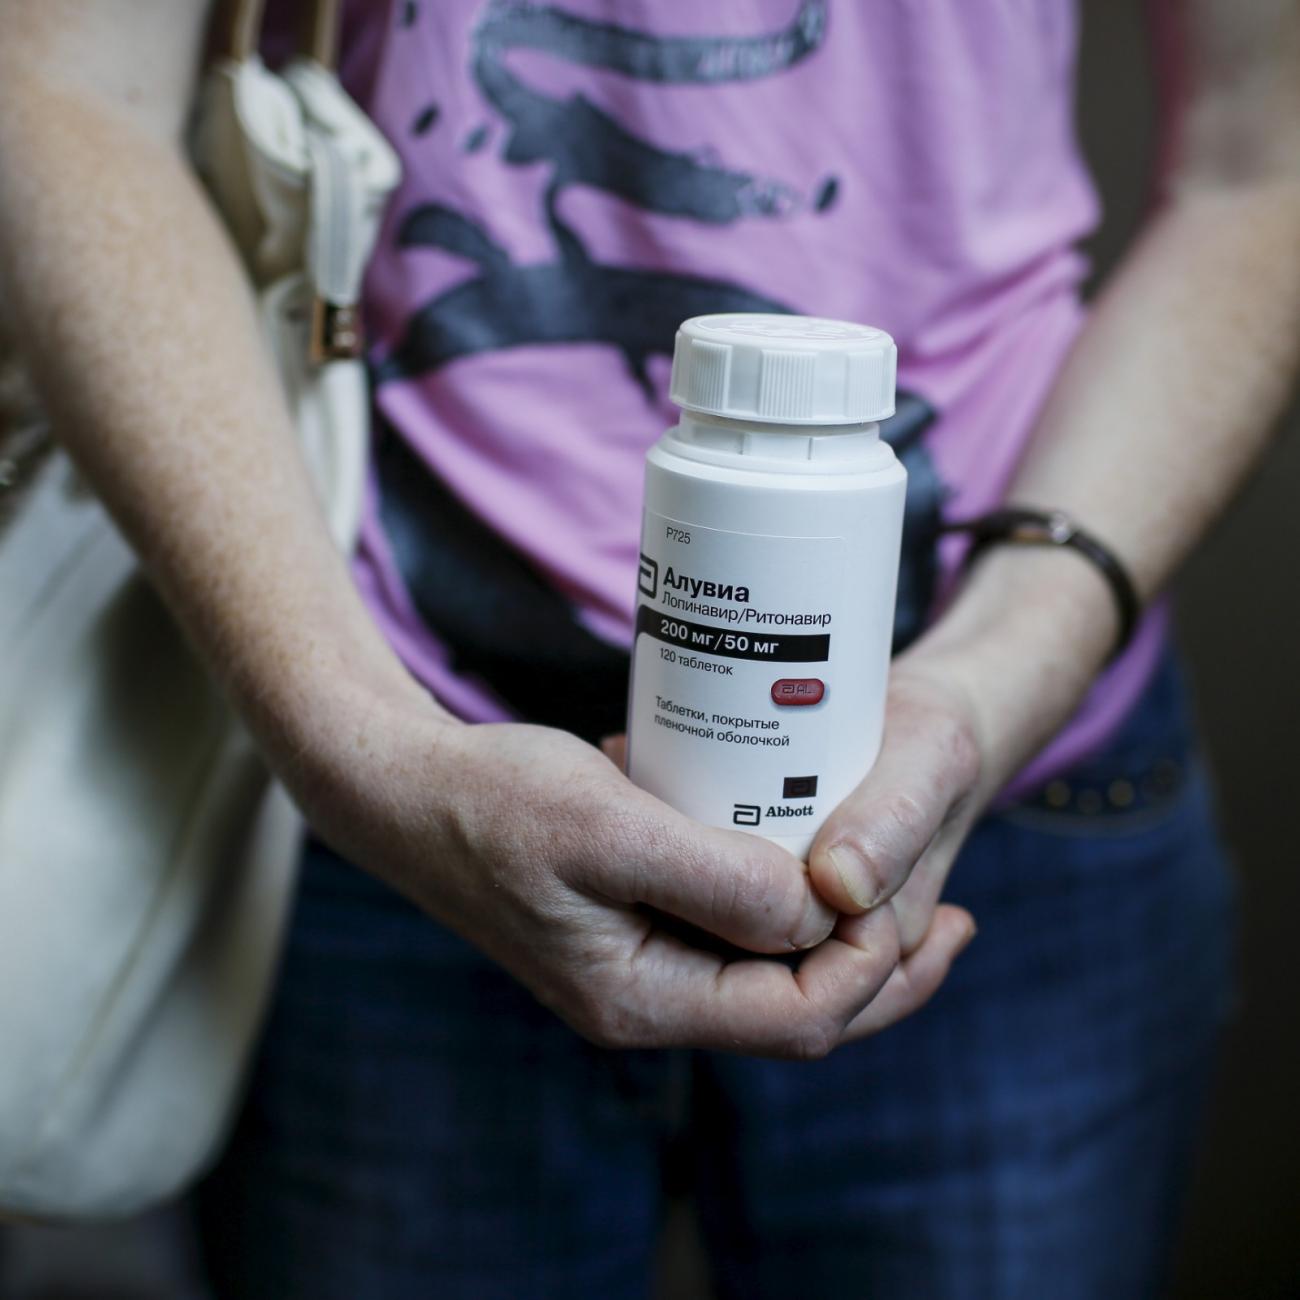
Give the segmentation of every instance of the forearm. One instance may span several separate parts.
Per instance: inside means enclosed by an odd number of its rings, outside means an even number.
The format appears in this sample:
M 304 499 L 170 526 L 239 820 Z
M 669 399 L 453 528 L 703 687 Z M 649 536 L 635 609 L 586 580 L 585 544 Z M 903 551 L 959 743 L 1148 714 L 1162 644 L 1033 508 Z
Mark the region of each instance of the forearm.
M 16 85 L 11 64 L 0 113 L 0 280 L 7 309 L 19 323 L 35 381 L 59 436 L 110 508 L 194 642 L 264 740 L 287 760 L 345 713 L 344 696 L 414 700 L 419 693 L 374 628 L 325 529 L 272 368 L 261 343 L 249 291 L 234 253 L 173 141 L 143 128 L 93 95 L 69 92 L 33 76 Z
M 1160 589 L 1228 501 L 1261 454 L 1291 386 L 1300 349 L 1300 187 L 1290 181 L 1202 190 L 1174 200 L 1157 216 L 1102 297 L 1049 398 L 1008 499 L 1066 511 L 1116 550 L 1147 599 Z M 913 651 L 918 663 L 949 668 L 966 683 L 983 726 L 986 789 L 990 794 L 1067 718 L 1106 659 L 1117 630 L 1113 596 L 1089 562 L 1069 552 L 1001 547 L 977 562 L 943 617 Z

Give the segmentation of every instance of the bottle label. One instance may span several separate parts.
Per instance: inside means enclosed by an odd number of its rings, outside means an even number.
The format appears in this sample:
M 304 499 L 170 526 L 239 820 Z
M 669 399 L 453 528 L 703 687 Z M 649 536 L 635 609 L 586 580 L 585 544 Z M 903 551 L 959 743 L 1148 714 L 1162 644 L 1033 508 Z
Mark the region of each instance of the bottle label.
M 841 537 L 787 537 L 724 531 L 646 511 L 643 527 L 630 706 L 629 774 L 635 782 L 707 825 L 747 828 L 775 838 L 810 835 L 845 791 L 828 767 L 836 763 L 837 700 L 842 698 L 837 659 L 844 639 L 836 625 L 844 591 L 846 540 Z

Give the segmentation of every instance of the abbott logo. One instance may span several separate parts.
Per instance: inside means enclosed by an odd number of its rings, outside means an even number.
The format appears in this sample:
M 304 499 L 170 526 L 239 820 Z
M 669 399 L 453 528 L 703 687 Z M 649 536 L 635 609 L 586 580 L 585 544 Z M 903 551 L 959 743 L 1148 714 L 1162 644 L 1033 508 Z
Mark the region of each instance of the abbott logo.
M 733 814 L 733 824 L 744 826 L 756 826 L 760 823 L 761 815 L 761 807 L 757 805 L 735 804 Z
M 657 594 L 659 567 L 657 562 L 641 552 L 640 557 L 638 584 L 639 591 L 651 599 L 656 598 Z

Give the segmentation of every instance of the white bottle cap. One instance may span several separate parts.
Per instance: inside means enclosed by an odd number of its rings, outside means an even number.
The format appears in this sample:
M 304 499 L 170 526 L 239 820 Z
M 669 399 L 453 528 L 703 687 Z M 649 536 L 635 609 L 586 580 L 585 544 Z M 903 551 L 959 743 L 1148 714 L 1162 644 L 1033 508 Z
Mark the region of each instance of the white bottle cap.
M 798 315 L 734 313 L 695 317 L 684 322 L 676 334 L 670 397 L 682 409 L 725 417 L 788 424 L 835 424 L 875 422 L 895 413 L 896 347 L 891 337 L 882 330 L 849 322 Z

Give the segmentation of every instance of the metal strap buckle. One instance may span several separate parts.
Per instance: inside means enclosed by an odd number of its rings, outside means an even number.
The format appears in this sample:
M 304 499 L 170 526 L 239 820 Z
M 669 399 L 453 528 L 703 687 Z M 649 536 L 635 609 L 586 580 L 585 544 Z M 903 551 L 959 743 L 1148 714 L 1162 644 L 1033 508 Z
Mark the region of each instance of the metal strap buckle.
M 364 344 L 361 316 L 358 305 L 332 303 L 318 296 L 313 300 L 309 347 L 310 360 L 315 364 L 336 360 L 354 359 L 362 355 Z

